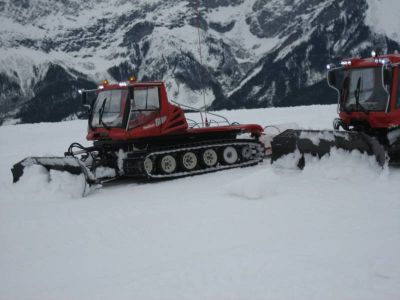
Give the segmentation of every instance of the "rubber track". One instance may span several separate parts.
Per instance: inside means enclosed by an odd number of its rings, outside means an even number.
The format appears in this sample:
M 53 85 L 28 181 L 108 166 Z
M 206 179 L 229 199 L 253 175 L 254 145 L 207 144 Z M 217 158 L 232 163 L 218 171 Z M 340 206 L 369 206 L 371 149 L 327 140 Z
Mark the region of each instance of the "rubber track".
M 207 173 L 214 172 L 222 170 L 235 168 L 248 166 L 257 164 L 263 160 L 264 156 L 264 147 L 262 143 L 254 140 L 231 140 L 229 141 L 222 141 L 214 143 L 205 143 L 202 145 L 195 146 L 193 145 L 185 145 L 177 147 L 173 149 L 162 150 L 154 151 L 146 155 L 143 161 L 148 158 L 152 156 L 156 156 L 166 154 L 170 154 L 177 153 L 185 151 L 189 151 L 206 149 L 219 147 L 230 146 L 241 146 L 248 145 L 254 153 L 252 153 L 253 158 L 245 161 L 234 164 L 228 165 L 224 165 L 218 164 L 214 167 L 209 167 L 197 170 L 191 171 L 177 172 L 170 174 L 150 174 L 145 171 L 148 178 L 161 179 L 174 178 Z

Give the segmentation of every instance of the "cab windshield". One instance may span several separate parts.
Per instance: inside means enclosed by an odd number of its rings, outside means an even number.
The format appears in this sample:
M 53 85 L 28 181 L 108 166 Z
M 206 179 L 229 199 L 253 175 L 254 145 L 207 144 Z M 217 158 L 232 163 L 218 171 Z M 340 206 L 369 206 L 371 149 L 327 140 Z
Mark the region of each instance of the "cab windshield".
M 129 129 L 144 125 L 153 121 L 159 116 L 160 103 L 159 102 L 159 91 L 158 87 L 135 87 L 133 90 L 133 99 L 127 99 L 129 93 L 128 89 L 120 89 L 101 91 L 98 95 L 93 108 L 91 122 L 91 127 L 102 127 L 106 128 L 121 127 Z M 125 110 L 128 114 L 127 125 L 124 120 Z
M 122 121 L 123 123 L 124 108 L 126 100 L 128 94 L 128 90 L 116 89 L 112 90 L 102 91 L 99 93 L 94 106 L 92 119 L 91 123 L 93 127 L 123 127 Z
M 384 88 L 382 82 L 382 68 L 378 67 L 372 67 L 374 68 L 350 69 L 344 71 L 343 83 L 341 89 L 341 109 L 345 111 L 383 111 L 386 109 L 388 98 L 388 93 Z

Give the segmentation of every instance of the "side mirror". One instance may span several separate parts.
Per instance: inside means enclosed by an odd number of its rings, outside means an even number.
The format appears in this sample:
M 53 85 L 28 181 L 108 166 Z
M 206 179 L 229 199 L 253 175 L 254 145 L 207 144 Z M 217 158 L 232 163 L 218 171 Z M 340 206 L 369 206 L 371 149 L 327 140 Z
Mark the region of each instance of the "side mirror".
M 330 70 L 329 72 L 328 70 L 328 84 L 331 86 L 336 87 L 336 75 L 334 70 Z
M 81 99 L 82 105 L 90 108 L 91 105 L 88 103 L 87 96 L 87 92 L 83 91 L 80 91 L 81 97 Z

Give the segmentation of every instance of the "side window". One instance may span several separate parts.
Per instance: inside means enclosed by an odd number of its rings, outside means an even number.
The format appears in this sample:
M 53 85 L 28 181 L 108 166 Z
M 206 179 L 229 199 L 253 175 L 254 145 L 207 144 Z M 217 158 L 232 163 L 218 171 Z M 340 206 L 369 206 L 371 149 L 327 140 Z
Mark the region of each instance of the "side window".
M 146 91 L 148 91 L 147 103 L 147 107 L 149 110 L 158 109 L 159 109 L 159 92 L 157 87 L 152 87 L 154 88 L 150 88 Z
M 159 110 L 160 106 L 159 101 L 159 91 L 158 87 L 148 87 L 144 88 L 134 88 L 134 98 L 131 104 L 131 109 L 129 117 L 128 125 L 128 129 L 139 127 L 154 121 L 159 114 Z M 154 128 L 156 126 L 153 124 Z
M 132 106 L 132 109 L 146 110 L 146 106 L 147 90 L 146 89 L 135 89 L 134 92 L 134 106 Z
M 142 110 L 158 110 L 159 108 L 159 100 L 158 87 L 151 87 L 149 88 L 135 88 L 134 91 L 134 104 L 131 109 Z

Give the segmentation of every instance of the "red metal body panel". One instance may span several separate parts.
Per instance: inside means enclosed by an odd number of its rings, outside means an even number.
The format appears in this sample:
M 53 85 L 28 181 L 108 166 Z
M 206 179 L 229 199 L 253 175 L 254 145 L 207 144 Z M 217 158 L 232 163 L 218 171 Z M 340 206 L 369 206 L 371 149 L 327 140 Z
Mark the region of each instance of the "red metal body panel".
M 341 111 L 339 114 L 340 118 L 347 124 L 356 121 L 367 121 L 371 128 L 384 129 L 400 125 L 400 107 L 396 107 L 396 102 L 398 90 L 398 83 L 399 69 L 397 66 L 394 70 L 391 91 L 390 104 L 388 112 L 378 111 L 371 111 L 367 113 L 363 112 L 347 112 Z M 353 69 L 377 67 L 383 67 L 379 60 L 388 59 L 391 64 L 400 64 L 400 54 L 391 54 L 389 55 L 384 55 L 373 58 L 359 59 L 361 58 L 348 59 L 344 59 L 344 61 L 351 61 L 351 65 L 343 67 L 346 69 Z
M 128 130 L 124 128 L 111 128 L 107 129 L 102 127 L 96 128 L 89 128 L 87 136 L 87 140 L 110 140 L 119 141 L 130 140 L 168 135 L 180 135 L 185 134 L 192 135 L 210 133 L 236 132 L 241 133 L 250 133 L 257 137 L 261 135 L 264 129 L 258 124 L 235 125 L 219 126 L 215 127 L 193 128 L 189 128 L 183 110 L 177 106 L 169 103 L 165 86 L 163 82 L 148 82 L 144 83 L 131 83 L 130 86 L 137 87 L 159 87 L 160 105 L 160 109 L 156 116 L 145 123 L 141 126 L 134 128 Z M 128 89 L 128 87 L 116 84 L 104 85 L 102 90 Z

